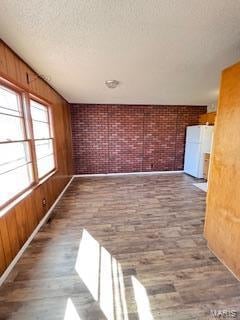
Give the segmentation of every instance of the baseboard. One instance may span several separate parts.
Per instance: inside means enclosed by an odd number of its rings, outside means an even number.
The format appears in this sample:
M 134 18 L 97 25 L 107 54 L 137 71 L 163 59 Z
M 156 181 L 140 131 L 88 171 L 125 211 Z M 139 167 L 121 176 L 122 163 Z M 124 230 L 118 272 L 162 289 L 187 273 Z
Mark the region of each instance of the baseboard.
M 179 170 L 177 171 L 155 171 L 143 172 L 139 172 L 121 173 L 115 173 L 97 174 L 79 174 L 73 176 L 75 177 L 98 177 L 113 176 L 117 176 L 134 175 L 146 175 L 163 174 L 170 174 L 183 173 L 183 170 Z
M 55 201 L 51 207 L 39 223 L 23 246 L 10 264 L 7 268 L 2 275 L 0 279 L 0 286 L 2 285 L 14 267 L 26 249 L 40 229 L 45 223 L 48 219 L 51 213 L 63 195 L 71 183 L 74 178 L 74 176 L 72 176 L 72 177 L 68 183 Z
M 224 261 L 224 260 L 219 257 L 210 246 L 208 242 L 207 245 L 208 248 L 212 253 L 225 267 L 239 282 L 240 280 L 240 279 L 231 269 Z

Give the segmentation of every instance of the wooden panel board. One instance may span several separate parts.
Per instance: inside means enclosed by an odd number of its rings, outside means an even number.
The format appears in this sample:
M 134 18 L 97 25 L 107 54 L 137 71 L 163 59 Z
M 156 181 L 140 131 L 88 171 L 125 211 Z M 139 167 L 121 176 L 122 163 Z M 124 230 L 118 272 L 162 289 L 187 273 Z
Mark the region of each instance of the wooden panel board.
M 7 69 L 5 55 L 5 48 L 4 44 L 0 41 L 0 72 L 7 73 Z
M 17 61 L 16 57 L 12 51 L 10 50 L 5 46 L 4 48 L 6 61 L 7 70 L 7 74 L 13 79 L 18 79 L 17 75 L 17 71 L 16 62 Z
M 16 221 L 19 239 L 20 246 L 24 246 L 22 245 L 24 244 L 31 233 L 31 230 L 28 223 L 29 222 L 28 217 L 26 213 L 26 202 L 22 203 L 18 206 L 18 210 L 16 210 Z
M 50 103 L 53 111 L 53 123 L 55 135 L 56 151 L 58 165 L 57 172 L 46 181 L 33 190 L 30 194 L 14 207 L 2 216 L 2 218 L 0 213 L 0 233 L 1 237 L 0 246 L 0 273 L 2 273 L 11 262 L 14 257 L 33 231 L 69 180 L 72 174 L 71 132 L 70 115 L 70 106 L 61 96 L 44 81 L 22 60 L 0 39 L 0 76 L 12 82 L 31 94 L 36 95 Z M 41 205 L 44 198 L 46 199 L 46 206 Z M 30 79 L 30 83 L 27 82 L 27 73 Z
M 240 63 L 239 63 L 223 71 L 222 77 L 220 94 L 215 133 L 213 151 L 211 158 L 209 182 L 209 188 L 207 200 L 207 206 L 205 228 L 205 235 L 208 241 L 209 246 L 224 263 L 240 278 L 240 201 L 240 141 L 239 127 L 240 119 Z
M 16 215 L 15 210 L 11 210 L 9 213 L 4 216 L 4 217 L 6 221 L 6 225 L 8 232 L 9 238 L 12 254 L 13 256 L 17 256 L 16 255 L 20 249 L 20 244 L 19 240 L 18 231 L 16 220 Z
M 207 113 L 200 115 L 199 119 L 199 123 L 204 125 L 204 124 L 208 123 L 210 125 L 214 125 L 216 117 L 216 112 L 210 112 L 212 113 Z
M 2 217 L 0 220 L 0 234 L 1 232 L 3 250 L 4 252 L 6 265 L 9 265 L 14 257 L 14 256 L 12 253 L 12 247 L 10 241 L 9 234 L 7 226 L 5 217 Z M 2 264 L 1 260 L 0 263 L 1 264 Z M 2 265 L 1 268 L 2 270 Z
M 4 251 L 2 239 L 1 230 L 0 231 L 0 273 L 4 272 L 4 269 L 5 271 L 7 265 L 6 262 Z

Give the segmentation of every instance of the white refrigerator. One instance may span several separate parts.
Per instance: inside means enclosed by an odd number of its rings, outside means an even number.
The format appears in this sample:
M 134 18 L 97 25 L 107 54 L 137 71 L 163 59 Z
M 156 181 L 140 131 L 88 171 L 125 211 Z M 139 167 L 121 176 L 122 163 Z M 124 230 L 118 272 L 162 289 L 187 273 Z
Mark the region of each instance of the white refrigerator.
M 191 126 L 187 127 L 186 138 L 185 152 L 184 167 L 184 172 L 195 177 L 199 178 L 203 178 L 204 158 L 204 153 L 210 153 L 212 144 L 213 134 L 213 126 L 201 125 L 197 125 L 195 126 Z

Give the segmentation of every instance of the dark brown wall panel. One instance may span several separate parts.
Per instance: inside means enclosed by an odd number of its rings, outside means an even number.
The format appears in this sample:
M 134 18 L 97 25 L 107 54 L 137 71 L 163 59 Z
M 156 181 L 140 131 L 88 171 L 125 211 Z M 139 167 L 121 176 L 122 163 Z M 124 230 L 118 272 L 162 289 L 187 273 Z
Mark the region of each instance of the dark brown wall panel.
M 1 237 L 0 244 L 0 272 L 2 273 L 11 262 L 33 231 L 39 222 L 44 216 L 65 186 L 68 182 L 72 174 L 72 157 L 71 134 L 70 107 L 68 103 L 54 90 L 44 81 L 5 44 L 0 39 L 0 76 L 20 87 L 26 91 L 48 101 L 52 105 L 54 131 L 56 147 L 57 163 L 57 172 L 37 187 L 33 189 L 29 195 L 20 202 L 3 214 L 0 212 L 0 233 Z M 48 201 L 45 207 L 42 206 L 42 199 L 44 198 Z M 27 73 L 33 81 L 27 84 Z
M 6 266 L 10 264 L 14 257 L 13 252 L 13 248 L 15 244 L 11 245 L 10 240 L 9 233 L 6 222 L 6 217 L 2 216 L 0 220 L 0 232 L 2 239 L 2 248 L 4 253 Z M 2 264 L 1 260 L 0 263 L 1 264 Z M 2 270 L 2 267 L 1 268 Z
M 0 233 L 0 274 L 2 274 L 6 268 L 7 266 L 5 257 L 3 245 L 1 231 Z
M 192 106 L 144 106 L 122 105 L 79 105 L 75 104 L 71 106 L 73 147 L 75 170 L 75 174 L 100 173 L 131 172 L 176 170 L 181 170 L 183 165 L 185 138 L 186 126 L 191 125 L 198 124 L 199 116 L 206 112 L 206 107 Z

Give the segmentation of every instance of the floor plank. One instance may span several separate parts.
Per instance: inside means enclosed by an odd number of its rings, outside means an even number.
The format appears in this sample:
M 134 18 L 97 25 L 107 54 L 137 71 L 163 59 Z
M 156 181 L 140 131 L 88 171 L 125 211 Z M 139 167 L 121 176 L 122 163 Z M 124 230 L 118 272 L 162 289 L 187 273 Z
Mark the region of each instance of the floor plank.
M 183 174 L 161 174 L 153 175 L 83 178 L 75 178 L 66 193 L 53 212 L 50 222 L 42 228 L 17 264 L 5 283 L 0 289 L 0 319 L 44 319 L 81 320 L 122 319 L 126 320 L 171 319 L 177 320 L 200 319 L 215 319 L 214 310 L 237 311 L 240 320 L 240 284 L 209 250 L 203 237 L 203 226 L 206 194 L 193 186 L 194 179 Z

